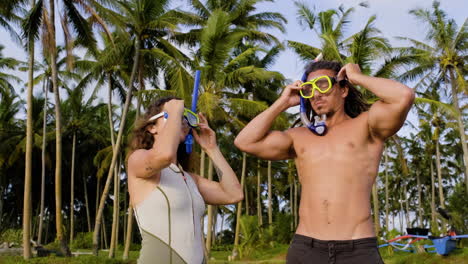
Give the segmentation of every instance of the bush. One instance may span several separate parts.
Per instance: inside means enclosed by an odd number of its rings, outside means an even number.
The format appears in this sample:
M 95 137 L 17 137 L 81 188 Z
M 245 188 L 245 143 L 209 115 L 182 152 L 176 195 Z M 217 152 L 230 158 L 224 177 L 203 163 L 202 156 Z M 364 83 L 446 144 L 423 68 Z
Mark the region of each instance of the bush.
M 76 249 L 92 249 L 93 232 L 81 232 L 79 233 L 78 233 L 71 244 L 71 248 Z
M 7 242 L 11 243 L 13 242 L 17 244 L 19 247 L 22 243 L 22 229 L 8 229 L 6 230 L 0 234 L 0 242 Z

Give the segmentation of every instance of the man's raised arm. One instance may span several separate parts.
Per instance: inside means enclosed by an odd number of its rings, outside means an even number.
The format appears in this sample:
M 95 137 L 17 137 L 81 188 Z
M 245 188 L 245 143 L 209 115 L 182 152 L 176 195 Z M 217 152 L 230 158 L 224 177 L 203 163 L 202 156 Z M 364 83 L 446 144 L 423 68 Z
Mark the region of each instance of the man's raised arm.
M 357 64 L 346 64 L 338 74 L 338 78 L 341 79 L 346 76 L 353 85 L 359 85 L 373 93 L 381 99 L 373 104 L 369 110 L 368 122 L 371 135 L 376 138 L 383 140 L 393 135 L 401 128 L 414 101 L 414 91 L 405 85 L 396 81 L 382 78 L 373 77 L 362 74 Z
M 301 81 L 297 81 L 290 85 L 286 86 L 281 96 L 266 110 L 257 116 L 250 122 L 246 126 L 238 135 L 235 140 L 235 146 L 245 152 L 256 156 L 263 159 L 276 160 L 288 159 L 294 157 L 293 140 L 287 131 L 270 131 L 270 128 L 278 115 L 290 107 L 299 104 L 299 97 L 298 92 L 300 88 Z

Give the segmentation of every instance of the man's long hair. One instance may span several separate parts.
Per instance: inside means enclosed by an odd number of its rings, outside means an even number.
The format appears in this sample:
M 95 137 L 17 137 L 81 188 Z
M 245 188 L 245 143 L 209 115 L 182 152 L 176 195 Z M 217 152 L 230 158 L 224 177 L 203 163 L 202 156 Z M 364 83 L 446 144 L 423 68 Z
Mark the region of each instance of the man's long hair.
M 348 86 L 348 94 L 345 99 L 344 109 L 346 114 L 353 118 L 368 110 L 370 106 L 364 99 L 362 93 L 353 86 L 350 82 L 346 81 L 341 81 L 340 86 L 344 85 Z M 341 63 L 334 61 L 319 61 L 309 63 L 305 68 L 305 75 L 308 76 L 312 72 L 319 70 L 331 70 L 335 72 L 336 76 L 342 67 Z M 313 109 L 309 101 L 310 100 L 306 100 L 306 113 L 310 120 L 313 120 L 313 117 L 317 114 Z M 293 124 L 292 128 L 299 123 L 301 119 L 299 119 Z

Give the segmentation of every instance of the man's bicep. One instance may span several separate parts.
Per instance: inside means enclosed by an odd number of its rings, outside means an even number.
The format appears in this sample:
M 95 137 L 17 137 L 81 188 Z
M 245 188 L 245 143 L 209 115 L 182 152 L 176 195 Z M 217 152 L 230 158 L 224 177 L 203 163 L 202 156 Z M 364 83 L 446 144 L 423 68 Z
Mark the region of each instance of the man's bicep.
M 368 116 L 369 128 L 372 136 L 379 138 L 383 140 L 395 134 L 403 125 L 407 117 L 409 111 L 411 107 L 411 105 L 388 104 L 381 101 L 378 101 L 373 104 L 369 110 Z
M 292 149 L 293 146 L 292 143 L 293 142 L 291 136 L 287 132 L 279 131 L 270 131 L 265 138 L 258 142 L 253 144 L 250 148 L 252 152 L 245 151 L 263 159 L 272 160 L 280 160 L 287 159 L 291 158 L 293 152 Z

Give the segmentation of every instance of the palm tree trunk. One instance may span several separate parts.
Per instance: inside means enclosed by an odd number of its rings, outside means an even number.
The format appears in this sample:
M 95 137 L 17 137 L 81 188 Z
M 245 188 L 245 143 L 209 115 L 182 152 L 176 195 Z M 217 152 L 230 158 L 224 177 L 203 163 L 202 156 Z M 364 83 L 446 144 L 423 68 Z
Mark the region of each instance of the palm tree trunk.
M 430 155 L 430 162 L 431 180 L 431 225 L 436 225 L 432 228 L 434 228 L 437 230 L 439 230 L 438 224 L 436 219 L 435 200 L 435 184 L 434 171 L 432 159 L 432 155 Z
M 127 217 L 125 217 L 125 213 L 124 212 L 122 217 L 123 219 L 123 244 L 125 244 L 125 240 L 127 232 Z M 123 194 L 124 195 L 123 199 L 124 201 L 123 210 L 128 209 L 127 204 L 127 200 L 128 186 L 126 183 L 125 186 Z
M 422 202 L 423 204 L 422 197 L 422 191 L 421 187 L 420 176 L 418 171 L 416 171 L 417 186 L 418 192 L 418 219 L 419 227 L 423 227 L 423 211 Z
M 293 232 L 294 232 L 294 203 L 293 188 L 293 184 L 291 183 L 290 182 L 289 187 L 290 193 L 289 202 L 291 210 L 292 222 L 291 220 L 290 231 Z
M 245 209 L 245 215 L 249 215 L 249 196 L 247 184 L 244 185 L 245 199 L 245 204 L 246 208 Z
M 127 218 L 124 221 L 124 236 L 125 240 L 124 245 L 123 260 L 127 260 L 129 255 L 129 251 L 132 240 L 133 228 L 133 213 L 134 213 L 132 204 L 131 204 L 129 200 L 128 211 L 127 209 L 128 214 Z M 125 196 L 125 201 L 127 201 L 126 196 L 127 198 L 128 188 L 128 184 L 127 182 Z M 138 109 L 136 115 L 135 122 L 137 121 L 140 114 Z M 109 97 L 109 102 L 111 99 L 111 94 Z M 137 101 L 140 102 L 140 96 Z M 125 207 L 123 208 L 127 208 L 125 202 Z
M 268 161 L 268 198 L 268 221 L 270 228 L 272 224 L 272 194 L 271 177 L 271 161 Z
M 441 208 L 445 209 L 445 201 L 443 191 L 442 176 L 442 172 L 440 160 L 440 151 L 439 142 L 437 139 L 436 144 L 436 163 L 437 167 L 438 185 L 439 192 L 440 204 Z
M 118 168 L 117 172 L 117 176 L 115 180 L 114 179 L 115 185 L 117 190 L 114 195 L 116 202 L 117 209 L 115 215 L 115 239 L 114 250 L 117 251 L 119 239 L 119 229 L 120 219 L 119 215 L 120 211 L 120 179 L 122 164 L 122 160 L 120 159 Z
M 455 75 L 453 71 L 453 68 L 450 68 L 449 73 L 450 73 L 451 85 L 452 95 L 454 107 L 457 113 L 457 121 L 461 140 L 465 170 L 465 183 L 466 191 L 468 194 L 468 150 L 467 141 L 465 133 L 465 127 L 464 123 L 462 119 L 462 112 L 459 105 L 457 88 Z
M 86 176 L 83 176 L 83 184 L 84 190 L 85 202 L 86 210 L 87 220 L 88 228 L 88 232 L 91 232 L 91 223 L 89 207 L 88 194 L 87 189 L 87 185 Z
M 407 185 L 405 182 L 404 189 L 404 194 L 405 212 L 406 228 L 410 227 L 410 218 L 409 211 L 410 213 L 409 206 L 409 199 L 407 195 L 408 195 L 407 190 Z
M 138 69 L 138 76 L 139 90 L 142 91 L 143 89 L 144 82 L 143 81 L 143 65 L 141 64 Z M 141 100 L 141 93 L 138 93 L 137 103 L 136 112 L 136 116 L 140 116 Z
M 212 205 L 208 205 L 208 214 L 207 232 L 207 238 L 205 244 L 206 242 L 206 247 L 208 258 L 209 259 L 211 248 L 212 236 L 213 216 L 213 207 Z M 213 178 L 213 164 L 211 159 L 209 159 L 208 176 L 208 180 L 210 180 L 210 182 Z
M 377 188 L 377 180 L 376 180 L 372 188 L 373 205 L 374 221 L 374 226 L 377 237 L 378 236 L 380 232 L 380 228 L 379 211 L 378 191 Z
M 240 222 L 241 215 L 242 211 L 242 201 L 239 201 L 237 205 L 235 234 L 233 252 L 232 251 L 233 260 L 239 255 L 238 248 L 239 242 Z M 241 188 L 243 189 L 244 188 L 246 169 L 246 154 L 244 151 L 243 154 L 242 168 L 241 177 Z
M 112 89 L 113 85 L 112 80 L 110 72 L 108 78 L 109 78 L 108 85 L 109 83 L 108 92 L 108 117 L 111 140 L 112 148 L 114 150 L 115 147 L 114 130 L 112 115 L 113 114 L 112 105 Z
M 212 215 L 213 221 L 212 228 L 211 232 L 212 232 L 211 246 L 212 248 L 215 244 L 216 240 L 216 229 L 217 223 L 218 209 L 219 209 L 217 205 L 213 206 L 213 217 Z
M 43 222 L 44 222 L 44 211 L 45 189 L 45 166 L 46 144 L 47 144 L 46 137 L 47 132 L 46 130 L 47 120 L 47 116 L 48 88 L 47 81 L 43 81 L 44 86 L 43 89 L 45 94 L 44 98 L 43 117 L 43 133 L 42 144 L 41 165 L 42 163 L 41 170 L 41 188 L 40 213 L 39 220 L 38 241 L 38 245 L 42 245 Z M 1 218 L 1 213 L 0 216 Z
M 106 225 L 105 222 L 105 217 L 103 214 L 102 219 L 102 229 L 101 229 L 102 231 L 104 243 L 105 248 L 108 249 L 109 247 L 108 245 Z
M 205 176 L 205 164 L 206 154 L 204 150 L 202 148 L 200 156 L 200 175 L 203 179 Z
M 25 174 L 24 187 L 23 210 L 23 217 L 22 221 L 23 229 L 23 256 L 26 260 L 32 257 L 30 242 L 31 223 L 32 205 L 31 199 L 32 179 L 32 158 L 33 136 L 33 85 L 34 63 L 34 40 L 28 40 L 29 56 L 28 82 L 27 95 L 27 129 L 26 134 Z M 33 8 L 35 4 L 35 1 L 34 0 L 30 1 Z M 0 199 L 4 199 L 1 196 Z
M 61 172 L 62 168 L 62 142 L 61 119 L 60 99 L 58 83 L 56 58 L 57 54 L 56 50 L 55 31 L 55 5 L 54 0 L 49 0 L 50 14 L 50 27 L 49 31 L 50 37 L 50 57 L 52 80 L 55 102 L 55 111 L 56 133 L 56 157 L 55 180 L 56 221 L 56 238 L 59 242 L 62 253 L 67 256 L 71 256 L 71 254 L 64 236 L 62 228 L 62 186 L 62 176 Z
M 116 236 L 118 232 L 118 224 L 116 223 L 118 220 L 118 173 L 115 173 L 114 178 L 114 193 L 113 212 L 113 216 L 111 236 L 111 240 L 109 254 L 109 258 L 114 258 L 115 256 L 116 240 Z M 111 73 L 108 73 L 108 86 L 109 84 L 108 91 L 108 117 L 110 133 L 111 138 L 112 150 L 114 151 L 115 147 L 114 130 L 112 116 L 113 111 L 112 110 L 112 88 L 113 86 Z
M 400 226 L 400 230 L 401 234 L 404 234 L 403 225 L 403 216 L 404 212 L 403 205 L 403 196 L 401 192 L 400 194 L 400 202 L 399 200 L 400 206 L 400 213 L 399 218 Z
M 128 211 L 127 224 L 124 250 L 123 255 L 123 260 L 127 260 L 128 259 L 130 246 L 132 239 L 133 219 L 133 208 L 131 204 L 129 204 Z
M 118 134 L 117 139 L 113 153 L 112 159 L 103 193 L 101 197 L 98 212 L 96 218 L 94 229 L 93 238 L 93 253 L 96 257 L 98 254 L 98 245 L 99 231 L 102 219 L 103 212 L 106 199 L 110 189 L 110 185 L 113 179 L 113 168 L 115 167 L 122 139 L 123 133 L 125 126 L 126 117 L 128 112 L 131 101 L 133 89 L 133 83 L 138 65 L 139 65 L 140 49 L 140 43 L 138 39 L 135 42 L 135 50 L 134 63 L 129 83 L 129 88 L 127 94 L 125 103 L 124 108 L 122 111 L 122 116 Z
M 100 195 L 100 186 L 101 178 L 97 178 L 96 193 L 95 211 L 95 216 L 97 216 L 98 206 L 99 199 Z
M 71 188 L 70 207 L 70 245 L 73 241 L 74 237 L 74 170 L 75 162 L 76 142 L 76 132 L 73 133 L 72 150 L 72 154 L 71 175 L 71 183 L 70 190 Z
M 440 202 L 440 207 L 445 210 L 445 200 L 443 190 L 442 176 L 442 172 L 440 160 L 441 156 L 440 155 L 440 149 L 439 140 L 437 137 L 436 144 L 436 162 L 437 170 L 438 182 L 438 186 Z M 441 230 L 443 232 L 445 232 L 447 225 L 445 219 L 442 219 Z
M 113 213 L 111 233 L 111 237 L 109 253 L 109 258 L 113 258 L 115 257 L 115 253 L 117 241 L 118 225 L 119 201 L 118 203 L 118 199 L 119 197 L 118 193 L 119 177 L 119 173 L 117 172 L 117 166 L 113 169 L 116 170 L 114 173 L 114 194 L 113 209 Z
M 263 225 L 262 217 L 261 198 L 261 181 L 260 164 L 260 160 L 258 160 L 257 163 L 257 209 L 258 225 L 261 226 Z
M 385 191 L 385 205 L 386 223 L 386 228 L 388 232 L 390 230 L 389 221 L 389 194 L 388 171 L 388 158 L 387 151 L 385 151 Z
M 298 185 L 295 179 L 294 181 L 294 231 L 297 228 L 298 224 L 298 207 L 297 209 L 298 201 Z
M 118 208 L 117 197 L 117 180 L 118 182 L 117 176 L 117 172 L 114 171 L 114 197 L 112 212 L 112 218 L 111 237 L 111 241 L 109 247 L 109 258 L 114 258 L 115 256 L 115 237 L 116 231 L 115 233 L 116 228 L 115 224 L 117 223 L 116 216 L 117 218 L 118 211 L 117 206 Z M 117 167 L 113 169 L 117 171 Z

